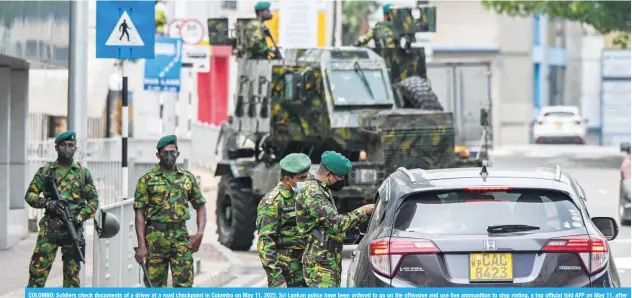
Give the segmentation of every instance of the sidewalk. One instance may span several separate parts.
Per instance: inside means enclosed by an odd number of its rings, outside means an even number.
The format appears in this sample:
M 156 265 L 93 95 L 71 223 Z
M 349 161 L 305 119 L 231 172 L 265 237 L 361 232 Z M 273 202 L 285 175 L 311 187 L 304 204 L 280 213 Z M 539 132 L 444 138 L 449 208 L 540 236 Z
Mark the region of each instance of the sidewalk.
M 192 173 L 200 178 L 201 186 L 204 195 L 207 200 L 207 224 L 201 249 L 197 254 L 202 260 L 200 272 L 196 273 L 195 286 L 202 287 L 210 287 L 216 284 L 222 284 L 240 274 L 241 261 L 234 256 L 231 251 L 220 245 L 217 241 L 215 222 L 215 202 L 217 181 L 210 170 L 198 168 L 193 168 Z M 29 271 L 28 267 L 37 237 L 37 233 L 31 233 L 10 250 L 0 251 L 0 263 L 1 267 L 0 276 L 0 298 L 19 297 L 24 297 L 24 288 L 28 282 Z M 85 270 L 86 276 L 83 286 L 92 286 L 93 229 L 91 225 L 86 228 L 87 241 Z M 58 249 L 58 253 L 47 281 L 46 287 L 61 287 L 63 283 L 61 260 L 61 253 Z

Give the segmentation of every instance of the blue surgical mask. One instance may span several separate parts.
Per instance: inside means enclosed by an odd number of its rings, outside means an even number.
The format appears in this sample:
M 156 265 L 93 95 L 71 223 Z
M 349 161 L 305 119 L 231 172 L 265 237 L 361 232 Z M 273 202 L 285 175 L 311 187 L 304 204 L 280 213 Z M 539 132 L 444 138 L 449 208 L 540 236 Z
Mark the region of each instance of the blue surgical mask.
M 293 187 L 294 194 L 295 193 L 296 193 L 301 190 L 305 182 L 297 182 L 297 183 L 296 187 Z

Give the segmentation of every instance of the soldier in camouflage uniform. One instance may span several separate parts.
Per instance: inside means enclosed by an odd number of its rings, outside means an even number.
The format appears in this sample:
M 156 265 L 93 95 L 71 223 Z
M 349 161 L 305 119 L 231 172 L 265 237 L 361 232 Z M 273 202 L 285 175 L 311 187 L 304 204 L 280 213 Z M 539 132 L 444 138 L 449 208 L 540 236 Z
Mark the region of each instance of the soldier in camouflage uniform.
M 58 154 L 56 161 L 39 168 L 28 188 L 25 199 L 32 208 L 45 209 L 45 214 L 39 222 L 39 232 L 35 248 L 30 262 L 28 287 L 44 287 L 53 264 L 59 247 L 61 247 L 63 266 L 63 287 L 80 287 L 79 273 L 81 266 L 80 260 L 81 258 L 63 221 L 61 216 L 63 209 L 67 205 L 73 216 L 72 220 L 83 241 L 81 254 L 85 255 L 85 239 L 83 239 L 83 223 L 93 217 L 99 205 L 98 196 L 90 171 L 78 163 L 73 161 L 74 154 L 76 150 L 76 135 L 74 131 L 66 131 L 57 136 L 55 140 L 55 148 Z M 50 179 L 55 179 L 59 195 L 58 200 L 52 199 L 49 187 L 53 187 Z
M 194 278 L 192 253 L 197 252 L 201 243 L 206 223 L 206 217 L 205 200 L 193 174 L 176 166 L 176 160 L 179 155 L 176 136 L 170 135 L 160 139 L 156 147 L 158 151 L 156 155 L 161 162 L 140 178 L 136 186 L 134 207 L 136 218 L 136 232 L 139 246 L 136 252 L 136 259 L 139 263 L 146 259 L 146 264 L 151 282 L 154 287 L 167 287 L 168 270 L 171 269 L 173 287 L 192 287 Z M 196 209 L 197 219 L 197 233 L 190 238 L 186 225 L 186 221 L 191 218 L 189 203 Z
M 391 4 L 383 4 L 383 9 L 384 21 L 379 22 L 364 35 L 359 37 L 357 41 L 354 44 L 354 46 L 361 46 L 366 44 L 372 39 L 374 39 L 376 48 L 397 48 L 397 42 L 395 34 L 394 34 L 390 20 L 390 10 Z
M 307 178 L 311 163 L 310 158 L 304 154 L 295 153 L 288 155 L 280 161 L 282 177 L 277 186 L 267 193 L 258 205 L 256 226 L 259 233 L 258 238 L 257 249 L 268 280 L 268 287 L 305 287 L 301 258 L 305 247 L 304 238 L 300 236 L 296 228 L 295 195 L 301 188 Z
M 347 231 L 361 223 L 367 221 L 375 208 L 375 204 L 367 204 L 344 215 L 339 214 L 330 190 L 339 191 L 344 187 L 344 177 L 352 170 L 351 162 L 345 157 L 335 151 L 327 151 L 322 154 L 320 167 L 315 176 L 308 179 L 296 197 L 297 228 L 301 235 L 307 239 L 307 244 L 302 259 L 304 276 L 308 287 L 340 287 L 342 268 L 342 254 L 343 244 Z
M 254 59 L 268 59 L 269 55 L 276 53 L 276 49 L 268 47 L 267 38 L 272 38 L 268 29 L 264 22 L 272 19 L 272 14 L 270 10 L 270 2 L 266 1 L 261 1 L 256 3 L 255 8 L 257 19 L 252 21 L 247 24 L 245 36 L 246 42 L 246 49 L 244 49 L 246 56 L 245 58 Z

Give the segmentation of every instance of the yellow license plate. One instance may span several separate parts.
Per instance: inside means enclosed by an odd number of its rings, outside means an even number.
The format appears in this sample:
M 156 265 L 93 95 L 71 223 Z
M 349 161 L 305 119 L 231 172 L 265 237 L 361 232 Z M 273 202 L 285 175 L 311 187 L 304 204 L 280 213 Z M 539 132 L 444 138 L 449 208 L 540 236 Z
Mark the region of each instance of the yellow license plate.
M 471 253 L 469 257 L 470 281 L 477 282 L 508 281 L 513 280 L 513 261 L 511 253 Z
M 559 122 L 556 123 L 556 128 L 561 128 L 562 124 Z

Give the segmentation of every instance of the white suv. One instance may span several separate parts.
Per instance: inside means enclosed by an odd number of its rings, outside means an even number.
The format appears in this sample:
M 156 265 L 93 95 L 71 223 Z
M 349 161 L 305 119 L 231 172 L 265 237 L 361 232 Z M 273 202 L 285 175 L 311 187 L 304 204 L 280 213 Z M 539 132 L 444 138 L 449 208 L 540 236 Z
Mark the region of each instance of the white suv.
M 535 142 L 540 144 L 545 143 L 563 143 L 584 144 L 586 133 L 586 124 L 587 120 L 580 115 L 579 108 L 575 106 L 549 106 L 541 109 L 540 115 L 535 121 L 533 129 L 533 138 Z

